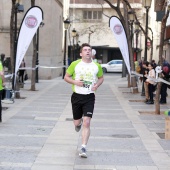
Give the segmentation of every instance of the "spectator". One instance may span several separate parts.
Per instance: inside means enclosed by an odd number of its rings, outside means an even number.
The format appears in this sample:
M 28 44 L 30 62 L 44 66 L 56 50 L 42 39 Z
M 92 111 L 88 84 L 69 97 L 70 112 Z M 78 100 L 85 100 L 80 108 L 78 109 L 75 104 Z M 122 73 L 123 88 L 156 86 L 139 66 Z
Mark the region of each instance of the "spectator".
M 153 68 L 155 69 L 157 65 L 154 59 L 153 61 L 152 59 L 151 64 L 153 64 Z
M 25 69 L 24 69 L 26 65 L 24 59 L 23 59 L 20 66 L 19 73 L 19 81 L 20 83 L 24 83 L 24 75 Z
M 145 77 L 147 76 L 149 71 L 148 68 L 148 62 L 146 61 L 144 61 L 142 67 L 143 80 L 145 93 L 145 98 L 146 96 L 145 102 L 148 102 L 149 100 L 149 96 L 148 87 L 148 83 L 146 81 L 147 78 Z
M 5 54 L 2 53 L 1 56 L 1 62 L 4 68 L 3 62 L 4 64 Z
M 166 99 L 167 95 L 167 84 L 166 83 L 162 83 L 161 87 L 160 96 L 160 102 L 159 100 L 160 104 L 166 104 L 167 103 Z M 162 72 L 162 76 L 164 80 L 168 81 L 169 77 L 170 79 L 169 71 L 170 71 L 168 67 L 169 66 L 164 66 L 162 70 L 164 70 Z
M 96 50 L 94 49 L 92 49 L 92 59 L 94 62 L 98 62 L 95 55 L 96 55 Z
M 2 122 L 2 104 L 1 103 L 3 90 L 5 85 L 4 82 L 5 84 L 5 80 L 4 75 L 2 62 L 0 60 L 0 122 Z
M 153 97 L 153 93 L 155 90 L 155 82 L 151 79 L 154 78 L 155 78 L 155 70 L 152 68 L 154 67 L 152 63 L 151 65 L 149 62 L 148 67 L 149 70 L 148 75 L 150 77 L 147 78 L 145 82 L 148 84 L 149 97 L 149 101 L 146 102 L 146 104 L 154 104 Z
M 142 60 L 139 60 L 134 62 L 135 67 L 135 71 L 138 73 L 140 73 L 141 69 L 141 62 L 140 61 Z

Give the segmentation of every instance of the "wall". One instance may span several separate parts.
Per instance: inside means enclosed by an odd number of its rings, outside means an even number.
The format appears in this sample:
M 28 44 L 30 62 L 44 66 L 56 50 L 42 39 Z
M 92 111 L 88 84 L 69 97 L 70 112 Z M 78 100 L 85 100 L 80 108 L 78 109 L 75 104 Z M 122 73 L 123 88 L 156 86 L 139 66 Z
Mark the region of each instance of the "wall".
M 63 38 L 62 40 L 63 35 L 62 33 L 63 29 L 62 20 L 62 5 L 54 0 L 38 0 L 40 1 L 36 1 L 36 5 L 41 7 L 43 11 L 44 15 L 44 20 L 42 21 L 46 24 L 43 27 L 39 28 L 39 65 L 42 66 L 53 67 L 60 66 L 62 65 L 63 55 L 62 48 L 62 44 Z M 39 68 L 39 78 L 42 79 L 51 79 L 61 75 L 62 71 L 62 68 L 56 69 L 52 69 L 48 68 L 48 69 L 43 68 Z M 33 52 L 31 47 L 29 49 L 26 55 L 27 65 L 31 65 L 32 60 L 31 60 Z
M 45 23 L 44 27 L 40 28 L 39 35 L 39 64 L 43 66 L 52 66 L 56 67 L 57 66 L 61 66 L 63 61 L 63 53 L 62 49 L 63 39 L 63 0 L 36 0 L 36 5 L 41 7 L 44 13 L 44 20 L 43 22 Z M 0 13 L 0 53 L 5 53 L 7 57 L 10 57 L 10 41 L 9 30 L 10 24 L 11 6 L 11 2 L 6 4 L 6 0 L 1 0 Z M 51 79 L 59 76 L 62 72 L 62 68 L 58 69 L 41 69 L 43 68 L 39 69 L 39 78 L 42 79 Z M 30 46 L 27 52 L 25 57 L 26 65 L 29 67 L 33 66 L 32 65 L 32 59 L 33 51 L 32 44 L 30 44 Z M 27 0 L 23 0 L 23 2 L 25 13 L 31 6 L 31 2 Z M 21 22 L 24 15 L 24 13 L 18 13 L 18 26 L 19 28 Z M 31 74 L 30 70 L 28 73 Z

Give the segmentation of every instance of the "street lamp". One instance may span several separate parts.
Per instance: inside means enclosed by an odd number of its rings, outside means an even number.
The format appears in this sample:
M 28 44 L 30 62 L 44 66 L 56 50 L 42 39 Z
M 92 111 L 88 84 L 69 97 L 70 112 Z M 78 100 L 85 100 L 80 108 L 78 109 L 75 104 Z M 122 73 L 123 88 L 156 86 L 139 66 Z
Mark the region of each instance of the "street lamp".
M 75 29 L 75 27 L 72 31 L 73 43 L 73 49 L 72 47 L 73 55 L 73 62 L 75 59 L 75 52 L 74 41 L 75 36 L 76 38 L 77 32 Z
M 151 6 L 151 4 L 152 0 L 143 0 L 143 4 L 145 9 L 146 9 L 146 19 L 145 34 L 145 50 L 144 57 L 144 61 L 147 61 L 147 45 L 148 31 L 148 17 L 149 9 Z
M 13 49 L 14 49 L 13 59 L 14 63 L 13 62 L 14 66 L 14 70 L 13 72 L 15 73 L 16 56 L 17 48 L 17 13 L 24 12 L 24 6 L 20 4 L 21 2 L 20 0 L 16 0 L 16 2 L 14 8 L 14 45 Z M 15 86 L 14 84 L 15 76 L 16 76 L 14 73 L 12 84 L 12 89 L 15 90 Z
M 66 69 L 66 49 L 67 35 L 67 31 L 69 27 L 70 23 L 69 19 L 66 19 L 64 22 L 65 33 L 64 36 L 64 52 L 63 65 L 64 65 L 63 68 L 63 78 L 62 76 L 63 80 L 65 75 Z
M 36 52 L 37 50 L 36 59 L 36 67 L 37 65 L 36 70 L 36 71 L 35 75 L 36 73 L 35 78 L 37 84 L 39 81 L 39 77 L 38 73 L 39 69 L 38 71 L 39 59 L 39 28 L 44 26 L 45 25 L 42 21 L 40 24 L 40 25 L 37 30 L 36 39 Z

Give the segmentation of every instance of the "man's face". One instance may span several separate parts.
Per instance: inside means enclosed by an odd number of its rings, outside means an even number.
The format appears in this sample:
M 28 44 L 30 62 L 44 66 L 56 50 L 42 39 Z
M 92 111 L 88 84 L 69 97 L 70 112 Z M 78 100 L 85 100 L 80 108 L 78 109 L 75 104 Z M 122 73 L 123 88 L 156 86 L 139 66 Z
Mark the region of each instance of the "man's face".
M 83 59 L 91 59 L 92 55 L 92 49 L 90 47 L 86 46 L 84 48 L 83 46 L 82 53 L 81 51 L 80 55 L 82 58 Z

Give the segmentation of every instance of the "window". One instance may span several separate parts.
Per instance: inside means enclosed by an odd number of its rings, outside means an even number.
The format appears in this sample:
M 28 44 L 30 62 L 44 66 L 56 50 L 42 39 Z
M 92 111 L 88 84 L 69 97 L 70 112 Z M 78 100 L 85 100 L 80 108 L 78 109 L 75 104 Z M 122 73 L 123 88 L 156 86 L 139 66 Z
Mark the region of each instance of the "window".
M 97 20 L 101 20 L 102 18 L 102 11 L 83 11 L 83 19 L 86 20 L 93 20 L 91 21 Z
M 111 61 L 109 64 L 109 65 L 116 64 L 116 61 Z
M 122 64 L 122 61 L 117 61 L 117 64 Z

